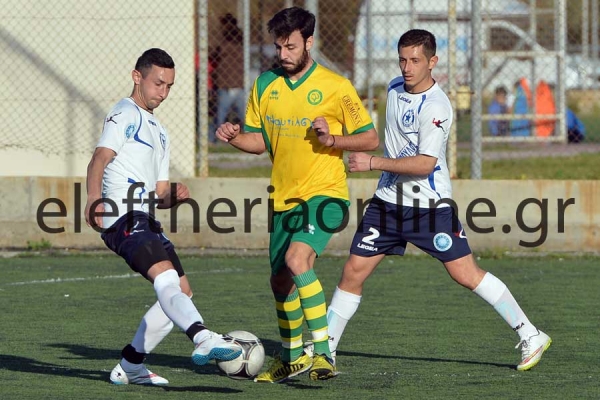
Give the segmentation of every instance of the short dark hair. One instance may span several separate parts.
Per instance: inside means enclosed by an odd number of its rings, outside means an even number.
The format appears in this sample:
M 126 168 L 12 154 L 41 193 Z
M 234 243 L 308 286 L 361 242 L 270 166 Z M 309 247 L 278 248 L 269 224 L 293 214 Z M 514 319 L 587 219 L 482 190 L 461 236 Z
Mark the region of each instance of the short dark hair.
M 315 27 L 315 15 L 308 11 L 299 7 L 291 7 L 277 12 L 267 24 L 268 32 L 274 34 L 276 38 L 280 38 L 287 39 L 294 31 L 299 30 L 305 42 L 311 36 L 313 36 Z
M 507 95 L 507 89 L 503 86 L 498 86 L 495 90 L 495 94 L 498 95 Z
M 434 35 L 430 32 L 425 30 L 419 29 L 412 29 L 403 34 L 400 38 L 398 42 L 398 52 L 402 47 L 417 46 L 423 45 L 423 52 L 428 59 L 436 55 L 436 39 Z
M 151 69 L 153 65 L 163 68 L 167 68 L 172 69 L 176 67 L 172 58 L 168 53 L 161 49 L 157 48 L 152 48 L 145 51 L 138 59 L 135 66 L 135 70 L 142 72 L 142 76 L 146 76 L 146 73 Z

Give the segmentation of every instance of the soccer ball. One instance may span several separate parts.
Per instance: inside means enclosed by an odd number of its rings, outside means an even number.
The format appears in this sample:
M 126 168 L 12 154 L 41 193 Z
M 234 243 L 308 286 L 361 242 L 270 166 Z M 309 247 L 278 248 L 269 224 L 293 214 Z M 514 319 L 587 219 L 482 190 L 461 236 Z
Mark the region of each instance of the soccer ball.
M 232 341 L 238 344 L 242 349 L 242 354 L 234 360 L 226 361 L 217 361 L 218 368 L 229 377 L 233 379 L 250 379 L 256 376 L 260 371 L 264 363 L 265 357 L 265 353 L 264 348 L 259 338 L 250 332 L 239 330 L 235 330 L 223 336 L 225 340 Z

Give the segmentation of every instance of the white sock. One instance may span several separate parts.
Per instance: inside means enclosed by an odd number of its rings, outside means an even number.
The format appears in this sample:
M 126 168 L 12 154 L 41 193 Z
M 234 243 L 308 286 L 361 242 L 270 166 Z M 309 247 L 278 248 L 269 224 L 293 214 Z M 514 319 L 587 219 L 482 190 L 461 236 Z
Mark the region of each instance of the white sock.
M 155 349 L 158 344 L 167 336 L 172 329 L 174 324 L 164 312 L 161 307 L 159 302 L 157 301 L 147 312 L 144 316 L 132 341 L 131 344 L 137 352 L 148 354 Z
M 347 324 L 357 310 L 361 301 L 361 296 L 347 292 L 336 287 L 332 299 L 331 303 L 327 311 L 327 316 L 330 352 L 335 352 Z
M 179 276 L 173 268 L 158 275 L 154 281 L 154 286 L 161 308 L 171 321 L 185 332 L 193 323 L 198 322 L 202 323 L 203 319 L 190 298 L 186 294 L 181 291 Z
M 202 330 L 196 334 L 194 336 L 193 340 L 192 340 L 195 345 L 197 345 L 205 340 L 209 337 L 212 332 L 213 331 L 207 330 L 209 329 L 204 329 Z
M 473 291 L 492 306 L 505 321 L 510 325 L 512 329 L 518 333 L 521 339 L 526 339 L 538 332 L 535 326 L 533 326 L 510 292 L 505 284 L 491 273 L 487 272 L 481 282 Z

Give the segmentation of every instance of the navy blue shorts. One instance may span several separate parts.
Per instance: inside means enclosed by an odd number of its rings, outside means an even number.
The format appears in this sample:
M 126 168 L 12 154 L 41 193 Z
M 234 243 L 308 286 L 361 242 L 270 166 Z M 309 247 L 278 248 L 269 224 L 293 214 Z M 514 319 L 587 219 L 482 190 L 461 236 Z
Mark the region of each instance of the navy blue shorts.
M 124 259 L 133 271 L 137 272 L 146 277 L 149 269 L 155 264 L 162 261 L 171 261 L 180 278 L 184 273 L 183 268 L 173 245 L 163 232 L 160 222 L 156 220 L 146 213 L 138 211 L 132 211 L 122 216 L 110 227 L 103 232 L 101 236 L 107 247 Z
M 404 255 L 407 243 L 411 243 L 425 252 L 443 262 L 449 262 L 471 254 L 465 233 L 452 207 L 445 207 L 430 209 L 416 208 L 396 205 L 374 197 L 368 207 L 357 229 L 352 242 L 350 253 L 365 257 L 369 257 L 380 254 L 393 255 Z

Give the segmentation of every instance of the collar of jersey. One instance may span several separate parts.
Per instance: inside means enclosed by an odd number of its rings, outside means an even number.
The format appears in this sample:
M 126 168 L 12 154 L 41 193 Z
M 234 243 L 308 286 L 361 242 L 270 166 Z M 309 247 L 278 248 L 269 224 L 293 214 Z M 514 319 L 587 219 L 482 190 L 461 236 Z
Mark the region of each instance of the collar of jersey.
M 284 79 L 287 85 L 290 89 L 290 90 L 294 90 L 300 86 L 304 81 L 308 79 L 308 78 L 316 68 L 318 64 L 317 63 L 317 62 L 313 60 L 313 64 L 301 78 L 297 81 L 293 83 L 292 82 L 285 74 Z

